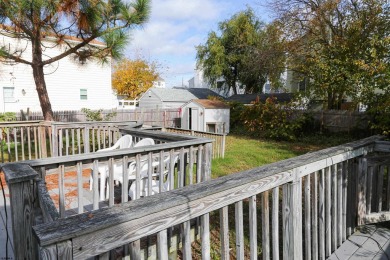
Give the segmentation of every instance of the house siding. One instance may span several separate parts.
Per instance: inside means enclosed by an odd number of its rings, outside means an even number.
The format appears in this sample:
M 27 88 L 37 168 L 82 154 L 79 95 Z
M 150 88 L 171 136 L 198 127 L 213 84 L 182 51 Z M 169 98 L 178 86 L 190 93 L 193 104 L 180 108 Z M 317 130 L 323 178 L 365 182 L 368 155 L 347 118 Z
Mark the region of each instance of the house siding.
M 163 103 L 161 100 L 155 93 L 151 91 L 148 91 L 144 93 L 139 100 L 139 108 L 146 109 L 161 109 L 163 104 Z
M 229 124 L 230 120 L 230 109 L 205 109 L 205 130 L 207 130 L 206 125 L 206 124 L 211 123 L 224 123 L 224 129 L 224 133 L 229 133 L 230 128 Z M 218 133 L 222 133 L 223 131 L 222 129 L 219 129 Z
M 49 97 L 53 110 L 79 110 L 84 107 L 92 109 L 110 109 L 117 106 L 117 101 L 111 87 L 111 68 L 110 63 L 103 65 L 93 61 L 88 61 L 83 66 L 71 56 L 68 56 L 50 66 L 44 67 L 46 85 Z M 33 77 L 32 69 L 29 65 L 19 64 L 12 65 L 0 64 L 0 112 L 15 112 L 29 108 L 32 111 L 41 111 L 41 109 Z M 0 36 L 1 44 L 13 47 L 15 49 L 19 47 L 24 49 L 23 58 L 27 60 L 31 60 L 31 46 L 29 42 L 24 40 L 18 40 L 2 36 Z M 14 88 L 15 97 L 14 102 L 8 103 L 4 102 L 3 88 L 8 86 Z M 44 49 L 44 59 L 55 56 L 62 52 L 60 47 Z M 87 89 L 87 100 L 80 100 L 80 89 Z M 50 46 L 51 42 L 47 42 L 45 46 Z
M 229 129 L 230 115 L 230 109 L 218 109 L 214 108 L 212 109 L 208 109 L 200 105 L 193 101 L 192 101 L 182 106 L 182 123 L 181 128 L 189 130 L 189 108 L 197 108 L 199 111 L 199 117 L 194 119 L 198 121 L 198 128 L 196 129 L 192 128 L 192 130 L 201 131 L 207 132 L 207 124 L 214 124 L 214 122 L 217 126 L 218 133 L 228 133 L 230 128 Z M 224 123 L 224 129 L 221 128 Z

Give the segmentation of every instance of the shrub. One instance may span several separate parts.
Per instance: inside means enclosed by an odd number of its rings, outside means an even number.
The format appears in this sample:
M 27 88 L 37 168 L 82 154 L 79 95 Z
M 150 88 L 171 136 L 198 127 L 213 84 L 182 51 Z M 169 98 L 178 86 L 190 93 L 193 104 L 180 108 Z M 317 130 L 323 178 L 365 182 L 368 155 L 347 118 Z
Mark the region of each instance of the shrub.
M 297 113 L 293 103 L 276 103 L 276 98 L 268 98 L 264 104 L 260 102 L 256 102 L 251 106 L 246 107 L 241 114 L 241 118 L 246 129 L 251 135 L 258 137 L 265 137 L 280 140 L 287 140 L 291 141 L 296 139 L 305 129 L 309 129 L 313 120 L 310 115 L 303 113 Z
M 373 133 L 381 134 L 390 137 L 390 94 L 383 93 L 385 94 L 377 94 L 369 106 L 367 112 L 370 118 L 369 125 Z
M 16 113 L 12 112 L 7 112 L 3 113 L 0 113 L 0 121 L 16 121 Z
M 108 113 L 105 115 L 102 114 L 103 110 L 104 109 L 101 109 L 94 111 L 90 109 L 86 108 L 82 108 L 81 111 L 86 114 L 87 121 L 109 121 L 114 117 L 116 116 L 116 111 L 115 111 Z
M 242 103 L 236 102 L 229 102 L 230 110 L 230 132 L 234 133 L 238 133 L 242 132 L 243 128 L 243 125 L 242 114 L 245 108 L 245 107 Z

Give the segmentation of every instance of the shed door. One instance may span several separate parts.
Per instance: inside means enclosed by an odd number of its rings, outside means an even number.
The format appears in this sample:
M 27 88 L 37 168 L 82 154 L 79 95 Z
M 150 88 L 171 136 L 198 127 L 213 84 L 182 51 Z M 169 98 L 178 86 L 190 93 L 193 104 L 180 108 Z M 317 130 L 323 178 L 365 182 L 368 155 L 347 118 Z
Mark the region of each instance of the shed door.
M 197 108 L 189 108 L 189 115 L 188 120 L 189 125 L 188 129 L 192 130 L 199 131 L 199 109 Z

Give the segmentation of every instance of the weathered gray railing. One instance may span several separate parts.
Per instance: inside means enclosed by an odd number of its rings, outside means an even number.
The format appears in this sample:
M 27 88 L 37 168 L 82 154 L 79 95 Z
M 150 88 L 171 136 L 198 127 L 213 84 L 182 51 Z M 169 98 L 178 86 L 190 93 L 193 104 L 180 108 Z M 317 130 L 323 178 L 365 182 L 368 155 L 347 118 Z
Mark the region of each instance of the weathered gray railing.
M 173 133 L 189 135 L 199 137 L 206 138 L 214 140 L 213 145 L 213 153 L 212 157 L 215 158 L 224 158 L 225 150 L 226 134 L 221 134 L 198 131 L 173 128 L 162 128 L 162 131 L 164 131 Z
M 136 121 L 106 122 L 97 122 L 69 123 L 38 121 L 24 121 L 22 122 L 1 122 L 0 127 L 1 131 L 0 140 L 0 160 L 3 162 L 11 162 L 60 156 L 87 153 L 111 146 L 120 136 L 119 127 L 136 125 Z
M 142 161 L 147 161 L 149 165 L 148 172 L 148 178 L 145 184 L 148 188 L 148 192 L 145 196 L 151 195 L 153 177 L 156 173 L 151 165 L 157 165 L 157 176 L 160 180 L 164 179 L 162 166 L 165 159 L 169 156 L 170 160 L 169 173 L 170 182 L 169 190 L 203 181 L 210 178 L 211 152 L 211 140 L 175 135 L 166 133 L 145 131 L 130 129 L 122 129 L 127 134 L 131 134 L 135 141 L 148 137 L 154 139 L 157 144 L 153 146 L 148 146 L 103 152 L 57 157 L 26 161 L 22 164 L 13 163 L 2 165 L 10 191 L 14 242 L 18 244 L 18 250 L 14 250 L 17 259 L 36 259 L 38 252 L 32 232 L 32 225 L 39 223 L 36 215 L 39 211 L 45 224 L 73 214 L 80 214 L 87 211 L 101 209 L 119 202 L 123 204 L 128 201 L 128 182 L 124 181 L 120 187 L 120 195 L 114 193 L 115 189 L 114 182 L 114 165 L 120 165 L 124 180 L 127 178 L 127 169 L 129 162 L 133 161 L 140 165 Z M 105 190 L 99 189 L 98 183 L 99 173 L 99 165 L 108 165 L 108 183 L 109 191 L 108 198 L 105 197 Z M 140 198 L 141 193 L 141 169 L 137 166 L 134 183 L 136 192 L 134 199 Z M 92 189 L 89 193 L 88 187 L 89 175 L 93 180 Z M 74 189 L 67 193 L 67 183 Z M 164 191 L 160 181 L 159 192 Z M 86 204 L 85 197 L 92 197 Z M 58 192 L 53 195 L 53 188 Z M 174 159 L 178 158 L 177 166 Z M 74 201 L 69 203 L 70 198 Z M 24 244 L 19 244 L 20 240 Z
M 105 122 L 98 122 L 74 122 L 70 123 L 52 122 L 52 134 L 51 134 L 53 146 L 52 147 L 52 156 L 62 156 L 94 152 L 100 149 L 112 146 L 121 135 L 119 131 L 119 127 L 134 126 L 138 123 L 135 121 Z
M 138 250 L 134 249 L 134 242 L 149 236 L 157 237 L 157 255 L 147 255 L 151 258 L 168 259 L 169 229 L 180 226 L 183 247 L 182 251 L 184 259 L 191 259 L 193 252 L 190 241 L 190 222 L 199 217 L 201 225 L 201 254 L 203 259 L 210 259 L 211 255 L 225 259 L 232 257 L 239 259 L 257 259 L 260 251 L 264 259 L 304 259 L 325 259 L 343 243 L 353 231 L 364 214 L 360 209 L 367 200 L 367 182 L 361 181 L 362 176 L 367 176 L 364 170 L 364 162 L 367 156 L 390 151 L 390 145 L 378 143 L 379 137 L 372 137 L 363 140 L 315 152 L 250 170 L 147 197 L 142 200 L 128 202 L 116 207 L 100 209 L 91 213 L 85 213 L 34 226 L 34 233 L 42 251 L 42 257 L 48 259 L 59 257 L 63 259 L 85 259 L 96 255 L 107 256 L 106 252 L 118 247 L 130 244 L 130 254 L 137 259 L 141 257 Z M 210 214 L 219 214 L 220 249 L 215 249 L 216 240 L 210 241 Z M 230 250 L 228 218 L 234 218 L 235 226 L 235 253 Z M 244 219 L 244 204 L 248 214 L 248 219 Z M 243 243 L 248 236 L 249 246 Z
M 1 162 L 9 161 L 7 162 L 43 158 L 50 156 L 51 146 L 51 139 L 49 138 L 51 131 L 51 124 L 43 121 L 26 121 L 22 122 L 1 122 L 0 125 L 1 132 L 0 141 Z

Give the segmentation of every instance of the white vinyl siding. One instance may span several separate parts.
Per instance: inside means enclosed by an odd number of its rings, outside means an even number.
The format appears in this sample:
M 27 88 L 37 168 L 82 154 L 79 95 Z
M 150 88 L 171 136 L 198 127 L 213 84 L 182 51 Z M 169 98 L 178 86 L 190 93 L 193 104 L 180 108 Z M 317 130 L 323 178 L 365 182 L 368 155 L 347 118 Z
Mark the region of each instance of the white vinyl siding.
M 44 67 L 46 87 L 52 107 L 53 111 L 68 110 L 79 110 L 84 107 L 91 109 L 109 109 L 117 107 L 118 102 L 116 97 L 113 92 L 111 85 L 111 68 L 110 63 L 102 65 L 98 62 L 94 60 L 89 60 L 83 65 L 71 55 L 48 66 Z M 38 94 L 37 93 L 31 66 L 23 64 L 17 64 L 12 66 L 3 64 L 0 70 L 0 88 L 14 86 L 14 102 L 4 102 L 4 91 L 0 89 L 0 112 L 19 112 L 28 108 L 32 111 L 41 111 Z M 0 36 L 0 40 L 2 44 L 6 44 L 15 48 L 25 50 L 22 57 L 27 60 L 31 60 L 31 44 L 23 40 L 17 40 L 12 38 Z M 66 45 L 55 48 L 46 48 L 44 52 L 44 57 L 54 57 L 58 55 Z M 87 94 L 87 100 L 80 98 L 80 89 L 88 89 Z M 45 42 L 46 45 L 51 46 L 50 42 Z M 23 89 L 26 91 L 23 96 Z

